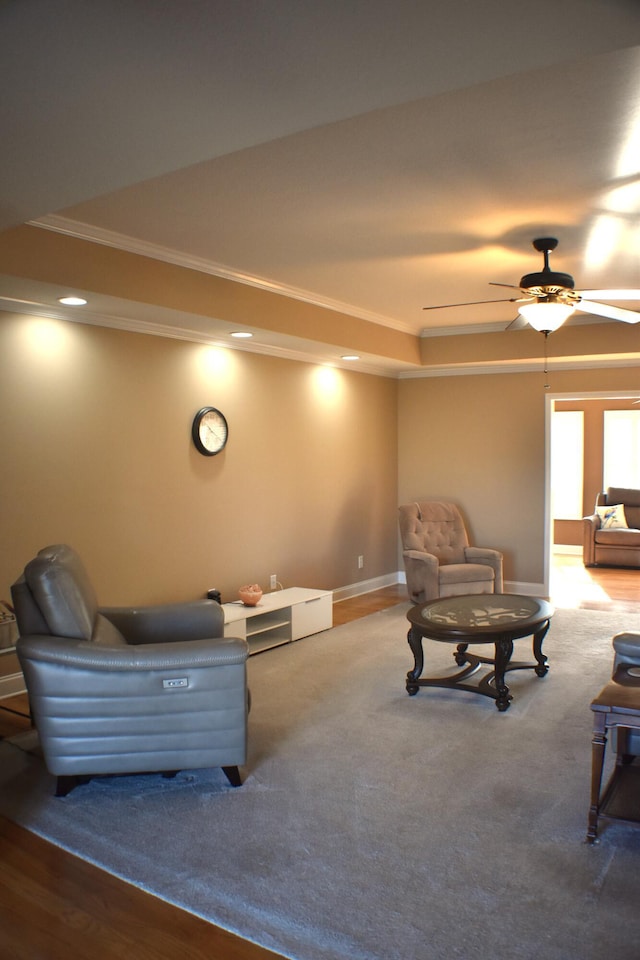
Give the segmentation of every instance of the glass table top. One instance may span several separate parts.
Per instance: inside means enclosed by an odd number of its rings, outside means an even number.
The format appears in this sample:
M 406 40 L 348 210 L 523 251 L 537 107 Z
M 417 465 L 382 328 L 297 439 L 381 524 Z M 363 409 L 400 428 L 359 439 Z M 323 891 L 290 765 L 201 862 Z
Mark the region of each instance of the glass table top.
M 552 616 L 553 610 L 550 604 L 537 598 L 511 594 L 485 594 L 458 596 L 443 598 L 412 608 L 408 615 L 410 621 L 419 625 L 446 628 L 472 629 L 481 632 L 496 629 L 508 629 L 509 625 L 516 627 L 532 621 L 544 620 Z

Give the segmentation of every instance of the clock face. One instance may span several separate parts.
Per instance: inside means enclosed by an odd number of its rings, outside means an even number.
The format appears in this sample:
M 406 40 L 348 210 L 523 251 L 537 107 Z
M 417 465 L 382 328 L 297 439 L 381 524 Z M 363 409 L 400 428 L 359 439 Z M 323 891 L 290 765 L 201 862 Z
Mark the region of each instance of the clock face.
M 228 437 L 228 424 L 223 414 L 214 407 L 204 407 L 195 416 L 192 429 L 192 436 L 195 446 L 203 455 L 212 456 L 220 452 L 226 444 Z

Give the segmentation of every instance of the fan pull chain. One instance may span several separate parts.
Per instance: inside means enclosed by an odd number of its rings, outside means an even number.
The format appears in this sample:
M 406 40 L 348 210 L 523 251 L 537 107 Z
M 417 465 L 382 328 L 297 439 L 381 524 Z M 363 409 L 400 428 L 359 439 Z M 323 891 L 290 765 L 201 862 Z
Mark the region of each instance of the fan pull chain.
M 543 331 L 544 339 L 544 376 L 545 380 L 544 385 L 544 389 L 547 390 L 551 387 L 548 382 L 548 341 L 549 331 Z

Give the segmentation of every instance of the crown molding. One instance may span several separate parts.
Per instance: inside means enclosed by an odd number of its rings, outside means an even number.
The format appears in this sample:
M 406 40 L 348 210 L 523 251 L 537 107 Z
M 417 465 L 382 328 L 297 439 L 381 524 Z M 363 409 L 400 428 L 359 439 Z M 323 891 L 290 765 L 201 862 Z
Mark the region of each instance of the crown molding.
M 419 336 L 424 339 L 440 337 L 503 332 L 505 331 L 505 324 L 502 322 L 494 322 L 490 323 L 462 325 L 453 326 L 429 327 L 421 329 Z
M 509 331 L 509 326 L 500 321 L 491 323 L 460 325 L 456 326 L 423 328 L 419 335 L 421 339 L 441 337 L 493 333 L 503 333 Z M 596 315 L 589 314 L 581 316 L 573 316 L 562 326 L 581 326 L 599 324 L 610 324 L 618 321 Z M 527 326 L 522 329 L 532 329 Z M 520 331 L 514 329 L 514 334 Z M 579 306 L 575 309 L 580 310 Z
M 543 373 L 543 359 L 527 359 L 520 361 L 500 361 L 479 364 L 469 363 L 424 367 L 416 370 L 400 371 L 397 375 L 397 379 L 407 379 L 426 378 L 524 373 Z M 628 354 L 584 358 L 556 359 L 549 358 L 547 362 L 547 371 L 549 375 L 558 371 L 599 369 L 640 366 L 640 354 Z
M 303 362 L 327 364 L 352 371 L 397 379 L 429 378 L 542 372 L 542 359 L 531 359 L 477 363 L 473 362 L 408 368 L 401 363 L 379 361 L 373 356 L 364 357 L 355 365 L 337 359 L 333 350 L 318 348 L 317 343 L 309 350 L 305 342 L 267 345 L 251 341 L 231 343 L 224 336 L 170 323 L 157 323 L 83 309 L 81 314 L 49 305 L 0 296 L 0 302 L 6 303 L 6 309 L 64 320 L 114 328 L 132 332 L 190 341 Z M 316 297 L 311 294 L 240 273 L 222 265 L 184 255 L 175 251 L 56 215 L 51 215 L 29 222 L 32 226 L 118 249 L 252 286 L 400 330 L 406 328 L 390 320 Z M 596 357 L 574 357 L 548 361 L 549 370 L 581 370 L 640 366 L 640 354 L 632 353 Z M 492 323 L 457 327 L 426 328 L 420 333 L 423 338 L 504 332 L 504 325 Z M 589 316 L 572 322 L 586 324 L 606 321 Z
M 398 373 L 395 363 L 377 363 L 374 357 L 362 357 L 356 364 L 342 360 L 329 350 L 306 350 L 304 344 L 299 347 L 277 344 L 263 344 L 250 339 L 234 341 L 223 335 L 210 334 L 188 327 L 131 318 L 88 310 L 84 307 L 80 313 L 74 308 L 66 309 L 59 305 L 51 305 L 34 301 L 21 300 L 0 295 L 0 309 L 19 314 L 94 326 L 99 326 L 122 331 L 190 342 L 241 352 L 257 354 L 295 361 L 336 367 L 352 372 L 397 379 Z
M 135 238 L 113 231 L 52 214 L 35 220 L 28 221 L 28 225 L 111 247 L 145 257 L 247 285 L 326 309 L 341 313 L 405 333 L 415 333 L 409 325 L 396 319 L 360 309 L 352 305 L 322 297 L 311 292 L 245 273 L 228 266 Z

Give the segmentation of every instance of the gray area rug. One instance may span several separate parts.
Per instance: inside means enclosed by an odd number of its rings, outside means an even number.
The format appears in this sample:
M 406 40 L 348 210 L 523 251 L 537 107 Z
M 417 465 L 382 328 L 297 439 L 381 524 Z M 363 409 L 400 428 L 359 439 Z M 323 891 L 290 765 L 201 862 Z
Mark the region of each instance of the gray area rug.
M 408 603 L 250 659 L 249 668 L 253 700 L 247 780 L 239 790 L 230 788 L 221 770 L 185 772 L 172 781 L 154 775 L 97 779 L 61 800 L 52 796 L 53 783 L 36 754 L 14 744 L 0 744 L 0 811 L 43 837 L 162 898 L 295 960 L 423 960 L 445 958 L 520 960 L 636 960 L 640 955 L 640 830 L 615 822 L 603 827 L 599 845 L 585 845 L 590 779 L 591 700 L 611 675 L 613 634 L 624 629 L 640 630 L 640 616 L 558 609 L 545 643 L 551 671 L 541 680 L 531 671 L 516 671 L 507 678 L 515 700 L 507 712 L 499 713 L 491 699 L 468 693 L 424 688 L 413 698 L 405 694 L 404 679 L 413 662 L 406 640 Z M 427 671 L 450 670 L 452 646 L 425 642 Z M 516 641 L 516 659 L 528 659 L 530 640 Z

